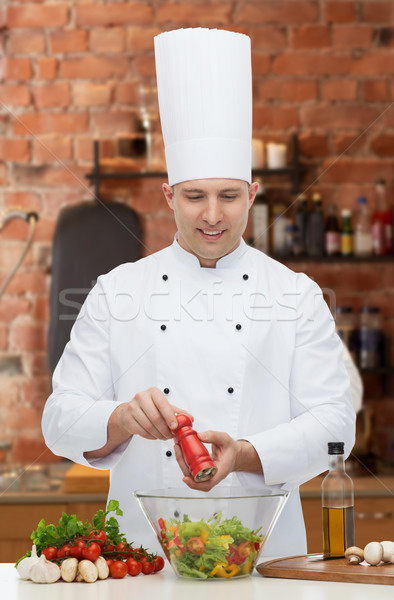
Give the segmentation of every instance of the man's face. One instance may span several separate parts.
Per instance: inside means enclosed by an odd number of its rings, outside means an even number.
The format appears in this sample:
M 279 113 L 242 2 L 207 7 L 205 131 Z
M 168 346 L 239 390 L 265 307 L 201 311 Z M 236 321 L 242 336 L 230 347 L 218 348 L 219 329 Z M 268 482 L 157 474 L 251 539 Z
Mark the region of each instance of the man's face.
M 250 185 L 243 181 L 231 179 L 206 179 L 178 183 L 173 189 L 167 184 L 163 184 L 163 191 L 169 206 L 174 212 L 175 221 L 178 229 L 178 242 L 183 248 L 196 256 L 199 260 L 202 267 L 215 267 L 217 260 L 233 251 L 239 245 L 247 224 L 249 210 L 254 200 L 258 187 L 257 182 Z

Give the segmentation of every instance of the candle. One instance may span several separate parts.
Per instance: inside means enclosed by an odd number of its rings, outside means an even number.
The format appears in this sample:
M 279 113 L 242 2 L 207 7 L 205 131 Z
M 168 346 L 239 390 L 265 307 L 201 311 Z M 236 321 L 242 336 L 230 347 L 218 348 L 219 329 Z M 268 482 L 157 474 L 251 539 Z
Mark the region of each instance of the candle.
M 267 143 L 267 159 L 268 167 L 273 169 L 286 167 L 286 158 L 287 148 L 285 144 L 278 144 L 273 142 Z

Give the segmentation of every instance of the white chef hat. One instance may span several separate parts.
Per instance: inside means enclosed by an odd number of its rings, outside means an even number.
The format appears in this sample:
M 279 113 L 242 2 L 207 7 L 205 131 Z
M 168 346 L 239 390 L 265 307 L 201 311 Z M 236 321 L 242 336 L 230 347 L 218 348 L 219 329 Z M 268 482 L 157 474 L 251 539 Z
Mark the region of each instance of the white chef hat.
M 190 28 L 166 32 L 154 37 L 158 96 L 161 124 L 165 147 L 168 176 L 170 185 L 189 180 L 213 178 L 239 179 L 251 183 L 252 96 L 251 53 L 250 38 L 243 34 L 222 30 L 199 28 Z

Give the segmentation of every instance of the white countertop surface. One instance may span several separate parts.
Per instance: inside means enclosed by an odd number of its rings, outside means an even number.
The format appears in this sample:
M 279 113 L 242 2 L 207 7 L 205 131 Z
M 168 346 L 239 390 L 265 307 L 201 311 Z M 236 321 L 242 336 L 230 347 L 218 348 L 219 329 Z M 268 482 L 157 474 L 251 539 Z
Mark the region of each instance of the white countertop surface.
M 191 581 L 178 579 L 167 564 L 160 573 L 145 576 L 141 574 L 134 578 L 128 576 L 121 580 L 109 579 L 92 584 L 82 583 L 67 583 L 62 581 L 47 585 L 20 580 L 16 570 L 12 564 L 0 563 L 0 597 L 9 600 L 129 600 L 133 598 L 171 600 L 242 600 L 352 600 L 394 600 L 394 587 L 390 585 L 361 584 L 296 580 L 261 577 L 256 571 L 251 577 L 237 580 L 213 581 Z

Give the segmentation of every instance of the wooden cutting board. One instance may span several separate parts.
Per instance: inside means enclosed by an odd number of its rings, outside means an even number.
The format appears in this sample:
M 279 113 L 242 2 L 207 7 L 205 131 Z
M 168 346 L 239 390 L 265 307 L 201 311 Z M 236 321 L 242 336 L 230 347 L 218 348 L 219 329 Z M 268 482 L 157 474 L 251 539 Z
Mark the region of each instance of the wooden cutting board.
M 266 577 L 328 581 L 379 584 L 394 585 L 394 564 L 384 563 L 379 566 L 361 565 L 350 565 L 347 560 L 343 558 L 324 560 L 322 554 L 306 555 L 282 558 L 259 564 L 256 568 L 259 574 Z
M 109 470 L 102 470 L 90 468 L 83 465 L 75 464 L 66 472 L 63 484 L 63 489 L 65 493 L 107 493 L 109 488 Z

